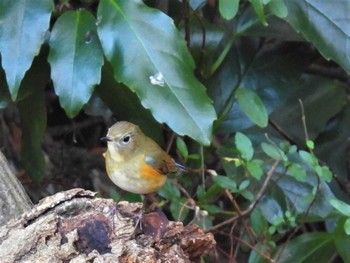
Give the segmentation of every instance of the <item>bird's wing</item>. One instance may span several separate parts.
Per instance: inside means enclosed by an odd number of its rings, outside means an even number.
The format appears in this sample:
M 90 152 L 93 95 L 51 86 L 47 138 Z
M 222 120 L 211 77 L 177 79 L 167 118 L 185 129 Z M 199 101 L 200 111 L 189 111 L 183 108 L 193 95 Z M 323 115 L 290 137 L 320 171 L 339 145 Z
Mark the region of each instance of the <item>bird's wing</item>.
M 151 166 L 161 174 L 165 175 L 171 173 L 176 173 L 178 172 L 178 168 L 176 165 L 175 161 L 168 155 L 164 154 L 164 155 L 158 157 L 158 158 L 147 155 L 145 157 L 145 162 Z

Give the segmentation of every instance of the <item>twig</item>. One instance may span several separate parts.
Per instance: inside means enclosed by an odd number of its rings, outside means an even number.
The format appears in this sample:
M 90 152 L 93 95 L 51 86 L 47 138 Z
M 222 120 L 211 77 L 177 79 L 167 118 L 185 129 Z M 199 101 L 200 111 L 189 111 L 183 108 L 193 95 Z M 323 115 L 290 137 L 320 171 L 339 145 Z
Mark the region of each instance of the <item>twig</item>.
M 297 233 L 302 227 L 305 222 L 307 217 L 309 214 L 312 207 L 316 201 L 319 192 L 321 180 L 317 173 L 316 172 L 316 177 L 317 181 L 316 190 L 315 196 L 305 212 L 302 219 L 301 219 L 300 223 L 288 237 L 286 241 L 282 246 L 275 258 L 275 262 L 278 262 L 284 250 L 288 245 L 291 240 Z M 306 141 L 309 140 L 307 128 L 306 123 L 306 118 L 304 108 L 301 99 L 299 99 L 299 101 L 301 108 L 302 115 L 301 118 L 303 126 Z M 309 150 L 313 156 L 314 154 L 311 148 Z
M 241 215 L 238 215 L 234 217 L 220 223 L 210 228 L 208 231 L 212 231 L 231 223 L 242 217 L 249 215 L 251 212 L 259 202 L 264 194 L 268 186 L 269 182 L 274 174 L 275 171 L 280 161 L 276 160 L 269 171 L 268 172 L 265 180 L 263 184 L 254 201 L 250 204 L 246 210 L 242 211 Z

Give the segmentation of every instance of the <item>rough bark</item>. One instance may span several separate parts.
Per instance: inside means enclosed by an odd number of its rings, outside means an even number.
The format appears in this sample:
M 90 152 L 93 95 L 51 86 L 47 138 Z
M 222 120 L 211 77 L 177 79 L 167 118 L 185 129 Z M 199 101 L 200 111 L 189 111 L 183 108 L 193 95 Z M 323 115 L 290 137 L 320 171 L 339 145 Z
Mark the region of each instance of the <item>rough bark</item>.
M 0 256 L 1 262 L 136 262 L 190 262 L 197 261 L 203 255 L 207 254 L 216 244 L 212 234 L 204 232 L 195 225 L 184 226 L 179 222 L 169 222 L 161 212 L 154 212 L 143 215 L 141 203 L 115 202 L 109 199 L 94 198 L 94 193 L 80 189 L 73 189 L 43 199 L 40 203 L 16 220 L 12 220 L 6 225 L 0 228 Z
M 21 184 L 16 177 L 10 170 L 8 166 L 7 161 L 3 154 L 2 154 L 0 150 L 0 226 L 6 224 L 10 219 L 15 218 L 22 214 L 24 212 L 29 210 L 33 206 L 28 196 L 23 188 Z

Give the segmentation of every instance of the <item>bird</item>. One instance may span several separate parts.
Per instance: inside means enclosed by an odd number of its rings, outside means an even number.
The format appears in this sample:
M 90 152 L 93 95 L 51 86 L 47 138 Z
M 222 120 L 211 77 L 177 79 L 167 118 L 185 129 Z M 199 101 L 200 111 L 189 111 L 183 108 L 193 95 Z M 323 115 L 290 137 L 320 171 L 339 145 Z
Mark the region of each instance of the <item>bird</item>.
M 177 173 L 185 168 L 181 165 L 177 164 L 172 157 L 168 154 L 153 140 L 144 134 L 138 125 L 125 121 L 119 121 L 110 127 L 106 136 L 100 139 L 107 142 L 107 150 L 103 155 L 105 159 L 106 169 L 108 175 L 112 182 L 120 188 L 126 191 L 137 194 L 148 194 L 156 192 L 165 184 L 168 174 Z

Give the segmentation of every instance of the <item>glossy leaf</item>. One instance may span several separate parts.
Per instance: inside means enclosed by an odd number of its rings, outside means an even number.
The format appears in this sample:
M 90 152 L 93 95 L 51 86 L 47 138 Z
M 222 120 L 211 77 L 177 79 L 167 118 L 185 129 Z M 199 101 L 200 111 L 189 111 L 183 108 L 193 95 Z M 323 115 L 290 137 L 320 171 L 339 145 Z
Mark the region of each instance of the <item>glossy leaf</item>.
M 348 144 L 343 142 L 346 142 L 349 137 L 350 131 L 350 105 L 347 105 L 340 114 L 339 113 L 330 126 L 317 138 L 315 152 L 319 158 L 327 163 L 334 173 L 343 178 L 347 178 L 348 174 L 348 159 L 347 155 L 348 149 Z
M 152 138 L 156 141 L 161 145 L 164 143 L 163 134 L 161 129 L 161 125 L 155 121 L 153 117 L 149 111 L 142 107 L 140 102 L 136 95 L 129 89 L 120 83 L 116 82 L 114 78 L 112 69 L 107 62 L 102 68 L 102 77 L 100 85 L 98 85 L 96 89 L 96 93 L 120 120 L 126 120 L 139 125 L 144 133 Z
M 181 135 L 187 135 L 203 144 L 208 145 L 211 139 L 212 125 L 216 115 L 210 100 L 205 91 L 204 87 L 195 77 L 193 73 L 195 65 L 193 60 L 186 47 L 185 41 L 175 27 L 173 21 L 162 12 L 148 7 L 139 0 L 126 1 L 104 0 L 99 2 L 98 17 L 100 22 L 98 26 L 98 32 L 106 58 L 111 62 L 116 80 L 124 83 L 137 94 L 145 108 L 150 109 L 154 117 L 160 122 L 165 122 L 176 132 Z
M 286 2 L 288 9 L 287 21 L 293 26 L 295 30 L 303 34 L 305 38 L 313 44 L 321 53 L 325 58 L 334 60 L 340 65 L 350 74 L 350 59 L 349 61 L 350 51 L 349 47 L 350 35 L 349 24 L 350 20 L 348 15 L 349 5 L 348 0 L 338 0 L 335 7 L 333 1 L 303 0 L 288 0 Z
M 338 81 L 322 77 L 310 76 L 304 76 L 298 85 L 293 87 L 294 92 L 275 111 L 270 115 L 270 119 L 275 123 L 290 137 L 301 145 L 305 145 L 305 137 L 303 125 L 301 108 L 299 100 L 301 100 L 303 104 L 309 138 L 309 139 L 313 140 L 322 132 L 323 132 L 328 121 L 342 110 L 344 106 L 346 98 L 345 86 L 341 85 Z
M 275 182 L 274 190 L 276 191 L 277 189 L 283 193 L 285 199 L 297 214 L 305 212 L 309 207 L 312 201 L 313 205 L 310 210 L 308 216 L 307 221 L 311 221 L 322 218 L 325 218 L 331 215 L 334 211 L 333 207 L 329 204 L 329 200 L 334 199 L 334 195 L 331 191 L 329 187 L 325 182 L 321 180 L 316 196 L 312 193 L 315 189 L 316 185 L 318 184 L 317 175 L 311 172 L 307 174 L 307 178 L 305 182 L 301 182 L 290 176 L 285 176 L 282 174 L 280 174 Z
M 253 148 L 252 143 L 249 138 L 245 135 L 239 132 L 237 132 L 235 136 L 235 143 L 238 151 L 240 152 L 241 156 L 243 159 L 248 161 L 252 159 L 254 153 L 254 149 Z
M 246 89 L 240 88 L 236 90 L 236 95 L 238 103 L 242 111 L 256 124 L 261 127 L 266 127 L 268 122 L 268 115 L 265 107 L 262 101 L 258 95 L 253 91 Z
M 2 58 L 2 66 L 6 74 L 7 83 L 11 94 L 12 100 L 16 100 L 21 82 L 26 72 L 30 67 L 34 58 L 39 52 L 44 39 L 45 34 L 49 27 L 50 18 L 53 7 L 53 0 L 20 0 L 16 1 L 6 0 L 1 0 L 0 5 L 0 51 Z
M 45 161 L 42 146 L 44 138 L 44 134 L 46 129 L 46 109 L 45 94 L 44 92 L 46 84 L 49 80 L 49 66 L 45 60 L 47 56 L 41 55 L 34 60 L 33 65 L 24 78 L 19 92 L 19 96 L 21 99 L 18 103 L 18 108 L 21 120 L 22 137 L 21 140 L 21 157 L 23 166 L 29 175 L 34 181 L 39 182 L 45 176 Z
M 239 106 L 235 97 L 235 90 L 239 87 L 243 87 L 255 91 L 263 101 L 268 113 L 272 112 L 284 102 L 290 95 L 294 89 L 295 83 L 299 77 L 302 69 L 309 59 L 304 57 L 294 48 L 286 48 L 278 44 L 274 45 L 267 45 L 259 49 L 258 43 L 245 38 L 236 42 L 217 71 L 207 82 L 208 90 L 211 96 L 214 100 L 214 105 L 218 113 L 218 119 L 217 126 L 219 132 L 226 132 L 230 131 L 234 132 L 243 130 L 250 127 L 254 124 L 242 111 Z M 251 21 L 255 18 L 250 15 L 246 20 Z M 240 22 L 244 28 L 244 22 Z
M 268 197 L 267 197 L 263 199 L 259 205 L 259 208 L 262 214 L 269 223 L 272 224 L 283 218 L 283 211 L 281 205 L 275 199 Z
M 85 103 L 90 99 L 94 86 L 100 82 L 101 76 L 101 68 L 103 64 L 103 56 L 101 47 L 96 32 L 95 18 L 91 14 L 86 11 L 68 11 L 59 17 L 54 26 L 51 34 L 50 43 L 50 49 L 49 60 L 51 67 L 51 76 L 54 84 L 55 90 L 60 99 L 60 103 L 68 116 L 72 118 L 77 115 Z
M 313 232 L 315 233 L 306 233 L 301 235 L 290 241 L 286 248 L 282 251 L 282 256 L 279 260 L 280 262 L 289 263 L 317 262 L 322 263 L 326 263 L 330 262 L 336 252 L 334 243 L 333 238 L 331 234 L 327 233 Z
M 233 18 L 237 14 L 239 5 L 239 0 L 219 0 L 218 3 L 219 7 L 219 11 L 221 15 L 224 19 L 229 20 Z

